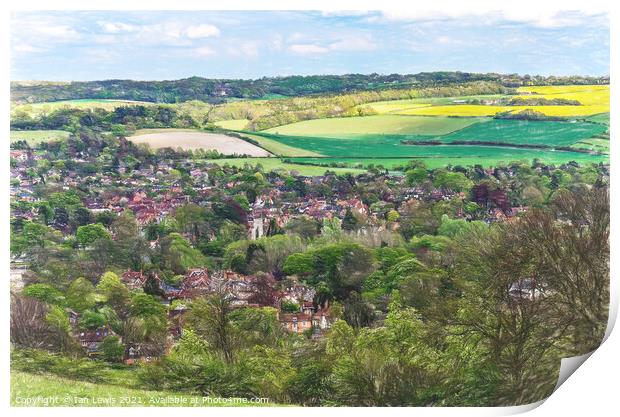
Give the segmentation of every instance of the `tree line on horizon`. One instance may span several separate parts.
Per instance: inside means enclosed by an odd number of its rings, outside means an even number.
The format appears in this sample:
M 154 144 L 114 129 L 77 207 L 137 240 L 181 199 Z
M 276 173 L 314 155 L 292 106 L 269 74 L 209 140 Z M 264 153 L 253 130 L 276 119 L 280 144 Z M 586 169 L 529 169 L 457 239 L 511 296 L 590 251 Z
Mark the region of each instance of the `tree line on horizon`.
M 486 73 L 478 73 L 438 71 L 413 74 L 361 74 L 264 77 L 257 79 L 212 79 L 194 76 L 186 79 L 155 81 L 113 80 L 85 81 L 64 83 L 44 82 L 11 82 L 11 99 L 17 103 L 29 103 L 81 99 L 116 99 L 142 101 L 160 103 L 175 103 L 197 100 L 213 103 L 221 103 L 231 99 L 257 99 L 306 96 L 321 94 L 340 94 L 368 90 L 403 89 L 438 87 L 454 84 L 469 83 L 479 81 L 496 83 L 509 88 L 531 85 L 609 84 L 609 77 L 571 76 L 550 76 Z

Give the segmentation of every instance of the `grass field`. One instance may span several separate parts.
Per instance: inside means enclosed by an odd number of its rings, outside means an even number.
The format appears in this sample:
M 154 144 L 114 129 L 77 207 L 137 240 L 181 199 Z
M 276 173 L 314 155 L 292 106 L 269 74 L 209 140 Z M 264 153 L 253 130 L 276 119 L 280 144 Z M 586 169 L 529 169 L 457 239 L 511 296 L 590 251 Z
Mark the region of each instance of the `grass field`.
M 24 140 L 30 145 L 32 146 L 42 142 L 55 141 L 59 141 L 66 140 L 70 136 L 70 132 L 58 130 L 34 130 L 30 131 L 10 131 L 10 141 L 13 142 L 17 141 Z
M 578 122 L 573 123 L 567 122 L 504 120 L 493 119 L 470 125 L 464 128 L 445 135 L 434 136 L 417 134 L 407 135 L 386 135 L 372 134 L 345 135 L 338 137 L 303 136 L 281 135 L 272 135 L 261 132 L 255 135 L 294 148 L 295 152 L 288 155 L 280 151 L 279 155 L 303 157 L 310 157 L 299 150 L 318 153 L 324 156 L 349 158 L 354 157 L 362 158 L 375 157 L 415 157 L 420 150 L 420 146 L 405 145 L 401 141 L 438 141 L 448 143 L 456 141 L 475 141 L 500 142 L 508 144 L 529 145 L 568 146 L 606 131 L 606 126 L 594 123 Z M 459 147 L 461 152 L 469 152 L 472 150 Z M 469 148 L 475 148 L 474 144 Z
M 144 143 L 148 144 L 152 149 L 157 149 L 166 147 L 188 149 L 196 149 L 215 150 L 225 155 L 247 155 L 259 157 L 270 156 L 269 152 L 257 146 L 238 138 L 221 134 L 200 132 L 200 131 L 169 129 L 163 129 L 159 130 L 140 130 L 134 135 L 127 139 L 137 144 Z
M 13 105 L 11 109 L 11 113 L 20 112 L 26 112 L 33 116 L 35 116 L 41 113 L 46 113 L 64 107 L 76 108 L 83 109 L 102 108 L 106 110 L 113 110 L 118 107 L 133 105 L 142 105 L 146 106 L 155 105 L 155 103 L 138 101 L 124 100 L 89 99 L 81 99 L 79 100 L 67 100 L 51 102 L 47 102 L 27 104 Z
M 381 165 L 389 169 L 406 165 L 408 161 L 415 159 L 421 160 L 430 168 L 438 168 L 450 165 L 472 166 L 478 164 L 484 167 L 492 167 L 517 161 L 523 161 L 529 163 L 536 158 L 548 164 L 560 164 L 575 161 L 581 164 L 609 162 L 609 157 L 604 155 L 593 155 L 584 153 L 499 147 L 444 145 L 440 146 L 413 146 L 417 152 L 416 157 L 399 158 L 291 158 L 292 162 L 329 165 L 330 164 L 342 164 L 356 168 Z
M 610 141 L 607 139 L 593 138 L 581 141 L 574 144 L 571 147 L 579 149 L 586 149 L 591 150 L 597 152 L 609 154 L 610 150 Z
M 259 143 L 261 147 L 276 155 L 293 156 L 323 156 L 322 154 L 308 150 L 287 145 L 284 144 L 275 140 L 254 134 L 248 133 L 242 133 L 241 135 L 246 137 Z
M 609 125 L 610 123 L 610 113 L 601 113 L 603 114 L 598 114 L 587 118 L 588 121 L 592 121 L 592 122 L 604 124 Z
M 450 134 L 439 137 L 442 142 L 465 141 L 476 141 L 499 142 L 515 144 L 528 144 L 558 146 L 567 146 L 582 140 L 604 132 L 607 127 L 594 123 L 576 122 L 572 123 L 566 122 L 510 120 L 495 119 L 490 122 L 475 124 Z
M 264 171 L 280 170 L 291 171 L 296 171 L 299 175 L 312 176 L 322 175 L 328 170 L 333 171 L 339 174 L 351 173 L 356 174 L 364 172 L 366 171 L 363 169 L 349 168 L 332 168 L 319 166 L 288 163 L 282 162 L 282 160 L 278 158 L 225 158 L 221 159 L 216 159 L 207 161 L 222 166 L 226 164 L 237 167 L 242 167 L 245 165 L 255 166 L 259 164 L 262 166 Z
M 273 128 L 263 131 L 265 133 L 296 136 L 295 135 L 322 137 L 353 137 L 361 135 L 386 134 L 405 134 L 438 135 L 449 133 L 480 121 L 480 118 L 454 118 L 408 117 L 396 115 L 379 115 L 375 116 L 339 118 L 332 118 L 309 120 Z
M 96 384 L 53 376 L 43 375 L 37 375 L 14 371 L 11 374 L 11 406 L 64 407 L 102 407 L 106 406 L 123 407 L 188 406 L 199 407 L 222 406 L 267 406 L 271 404 L 259 403 L 255 404 L 245 403 L 218 402 L 214 399 L 209 399 L 205 397 L 161 391 L 150 391 L 105 384 Z

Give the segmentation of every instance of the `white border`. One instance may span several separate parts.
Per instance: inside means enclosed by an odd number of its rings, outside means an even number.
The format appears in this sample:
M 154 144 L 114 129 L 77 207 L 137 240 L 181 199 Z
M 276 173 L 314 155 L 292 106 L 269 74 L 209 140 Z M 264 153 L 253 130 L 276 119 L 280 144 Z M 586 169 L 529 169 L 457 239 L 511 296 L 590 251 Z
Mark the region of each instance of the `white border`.
M 618 66 L 618 54 L 613 47 L 618 45 L 616 27 L 618 14 L 614 3 L 610 1 L 587 0 L 542 1 L 525 0 L 505 2 L 484 0 L 456 1 L 435 1 L 431 3 L 415 4 L 411 1 L 321 0 L 298 0 L 294 1 L 264 0 L 259 3 L 247 0 L 228 0 L 224 2 L 212 2 L 183 0 L 169 1 L 154 0 L 147 2 L 84 0 L 58 0 L 54 2 L 23 0 L 9 5 L 3 2 L 1 23 L 3 56 L 2 111 L 2 122 L 5 152 L 9 146 L 8 136 L 10 112 L 9 107 L 9 18 L 11 10 L 197 10 L 202 9 L 227 10 L 401 10 L 412 8 L 419 10 L 450 10 L 454 12 L 510 10 L 529 10 L 533 13 L 556 10 L 611 10 L 611 73 L 613 79 Z M 617 410 L 618 399 L 617 390 L 620 338 L 617 331 L 610 334 L 608 339 L 575 374 L 548 399 L 530 413 L 540 416 L 552 414 L 581 415 L 609 415 L 611 410 Z M 4 396 L 2 406 L 12 415 L 43 414 L 47 416 L 76 415 L 86 413 L 93 416 L 109 416 L 111 409 L 30 409 L 9 407 L 9 378 L 8 291 L 1 291 L 3 313 L 2 328 L 4 337 L 0 354 L 2 369 L 1 385 Z M 333 415 L 348 412 L 340 408 L 292 408 L 249 409 L 245 408 L 211 408 L 207 409 L 182 409 L 184 415 L 203 415 L 207 413 L 217 415 L 244 415 L 251 414 L 269 416 L 294 414 L 299 416 Z M 390 409 L 390 413 L 401 415 L 454 415 L 477 416 L 515 414 L 535 408 L 531 406 L 518 407 L 484 408 L 400 408 Z M 618 300 L 617 265 L 614 258 L 617 253 L 618 231 L 616 217 L 611 217 L 612 243 L 612 301 L 609 334 L 617 315 Z M 0 206 L 4 240 L 0 239 L 6 289 L 9 285 L 8 194 L 4 194 L 4 204 Z M 617 126 L 618 97 L 616 89 L 612 83 L 612 126 Z M 8 158 L 0 158 L 2 166 L 2 190 L 8 190 Z M 612 207 L 617 207 L 615 195 L 618 191 L 615 180 L 615 163 L 612 164 L 611 199 Z M 149 415 L 168 415 L 176 410 L 157 408 L 150 408 Z M 355 413 L 375 415 L 383 410 L 356 408 Z M 133 415 L 141 411 L 134 409 L 114 409 L 114 413 Z M 612 142 L 612 161 L 616 157 L 615 137 Z

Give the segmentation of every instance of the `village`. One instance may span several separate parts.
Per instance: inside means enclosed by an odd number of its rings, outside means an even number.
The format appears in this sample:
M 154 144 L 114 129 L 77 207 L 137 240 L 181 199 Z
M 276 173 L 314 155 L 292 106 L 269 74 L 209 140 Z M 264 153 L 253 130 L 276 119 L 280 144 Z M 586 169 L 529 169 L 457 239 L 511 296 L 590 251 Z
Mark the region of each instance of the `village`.
M 168 307 L 169 333 L 166 349 L 170 349 L 176 340 L 181 337 L 184 322 L 183 317 L 187 310 L 186 303 L 197 297 L 214 294 L 224 297 L 233 308 L 252 307 L 271 307 L 277 310 L 276 316 L 283 328 L 292 333 L 303 334 L 309 332 L 313 338 L 320 337 L 332 325 L 329 306 L 314 306 L 315 290 L 299 283 L 290 281 L 279 285 L 271 276 L 243 276 L 231 271 L 211 274 L 204 268 L 188 270 L 178 287 L 168 285 L 156 275 L 148 275 L 141 272 L 127 271 L 121 275 L 121 280 L 129 290 L 142 291 L 152 281 L 161 292 L 163 304 Z M 74 335 L 89 356 L 95 357 L 101 353 L 100 347 L 105 338 L 115 334 L 109 326 L 86 330 L 78 328 L 80 315 L 71 309 L 68 312 Z M 149 361 L 154 359 L 140 344 L 126 344 L 125 363 L 132 364 L 138 361 Z M 282 311 L 282 303 L 299 307 L 297 311 Z
M 14 201 L 13 216 L 24 221 L 35 220 L 41 213 L 38 203 L 41 188 L 52 186 L 60 191 L 81 190 L 81 205 L 94 216 L 105 212 L 115 216 L 129 210 L 143 232 L 150 225 L 162 222 L 179 208 L 189 204 L 210 208 L 213 201 L 235 196 L 247 190 L 247 179 L 224 174 L 216 164 L 197 161 L 187 158 L 179 160 L 163 159 L 152 164 L 131 169 L 121 161 L 113 172 L 83 173 L 83 165 L 89 163 L 87 159 L 76 159 L 74 170 L 63 164 L 49 164 L 47 159 L 42 159 L 42 150 L 11 150 L 11 195 Z M 406 209 L 422 202 L 464 202 L 470 198 L 465 192 L 424 185 L 407 185 L 405 176 L 400 173 L 380 173 L 361 175 L 356 180 L 357 184 L 379 185 L 380 198 L 372 204 L 366 204 L 348 180 L 343 181 L 332 174 L 310 177 L 295 175 L 289 178 L 272 173 L 261 176 L 260 183 L 253 192 L 257 197 L 236 211 L 241 211 L 240 221 L 246 226 L 248 240 L 256 240 L 285 228 L 291 219 L 304 218 L 320 223 L 330 219 L 355 221 L 357 234 L 374 235 L 382 231 L 397 232 L 400 226 L 398 219 L 407 215 Z M 329 304 L 319 305 L 315 299 L 315 290 L 293 279 L 282 281 L 270 274 L 244 275 L 230 270 L 210 271 L 205 268 L 189 268 L 179 281 L 174 284 L 157 273 L 127 270 L 121 276 L 122 283 L 131 291 L 148 291 L 157 296 L 167 308 L 170 326 L 166 349 L 170 349 L 182 333 L 186 304 L 197 297 L 213 294 L 224 295 L 234 308 L 249 307 L 271 307 L 276 309 L 278 322 L 289 332 L 320 338 L 332 323 Z M 514 217 L 528 208 L 512 207 L 505 191 L 482 184 L 474 187 L 471 192 L 471 200 L 484 209 L 482 217 L 486 222 L 501 221 Z M 104 338 L 114 334 L 109 326 L 86 330 L 78 328 L 79 314 L 69 310 L 74 335 L 89 356 L 97 356 Z M 64 234 L 72 233 L 69 216 L 62 208 L 57 208 L 50 214 L 49 225 Z M 124 357 L 128 363 L 152 359 L 147 350 L 136 344 L 126 344 Z M 458 203 L 454 212 L 455 218 L 472 219 L 472 213 L 463 209 L 463 203 Z M 194 238 L 191 233 L 184 232 L 183 237 L 192 243 Z M 486 169 L 482 174 L 492 177 L 496 172 Z M 149 243 L 154 249 L 158 244 L 157 238 Z M 284 302 L 290 307 L 285 311 L 281 310 Z M 179 167 L 184 170 L 185 175 L 179 175 Z M 290 305 L 296 306 L 297 311 L 291 311 Z M 325 184 L 332 184 L 333 188 L 327 189 Z

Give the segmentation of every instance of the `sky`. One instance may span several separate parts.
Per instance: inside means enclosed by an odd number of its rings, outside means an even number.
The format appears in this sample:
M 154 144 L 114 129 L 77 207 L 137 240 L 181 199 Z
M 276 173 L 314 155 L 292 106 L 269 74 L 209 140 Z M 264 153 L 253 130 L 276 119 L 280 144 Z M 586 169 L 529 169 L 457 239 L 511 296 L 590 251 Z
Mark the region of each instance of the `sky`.
M 265 76 L 362 73 L 407 74 L 428 71 L 490 72 L 547 75 L 609 75 L 609 17 L 603 13 L 575 11 L 534 13 L 496 12 L 469 13 L 352 11 L 346 12 L 295 11 L 179 11 L 68 11 L 40 12 L 14 12 L 11 18 L 11 80 L 79 81 L 111 79 L 166 80 L 198 76 L 209 78 L 259 78 Z

